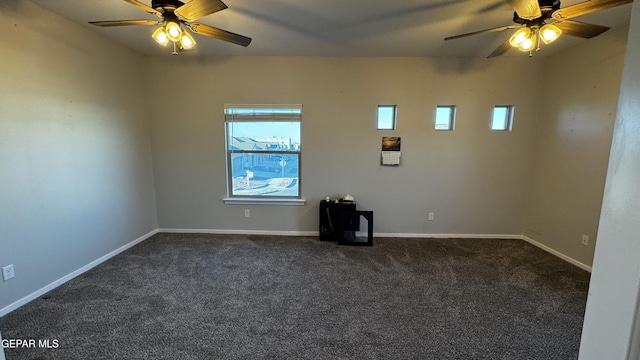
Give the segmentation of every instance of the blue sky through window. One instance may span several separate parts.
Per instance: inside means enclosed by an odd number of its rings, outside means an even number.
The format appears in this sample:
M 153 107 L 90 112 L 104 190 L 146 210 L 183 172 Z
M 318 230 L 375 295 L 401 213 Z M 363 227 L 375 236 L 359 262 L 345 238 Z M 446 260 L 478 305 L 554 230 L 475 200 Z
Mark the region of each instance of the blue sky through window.
M 248 137 L 253 139 L 264 138 L 290 138 L 293 143 L 300 143 L 300 122 L 286 122 L 276 121 L 274 122 L 234 122 L 230 124 L 230 136 L 237 137 Z
M 378 105 L 378 130 L 395 130 L 396 112 L 396 105 Z

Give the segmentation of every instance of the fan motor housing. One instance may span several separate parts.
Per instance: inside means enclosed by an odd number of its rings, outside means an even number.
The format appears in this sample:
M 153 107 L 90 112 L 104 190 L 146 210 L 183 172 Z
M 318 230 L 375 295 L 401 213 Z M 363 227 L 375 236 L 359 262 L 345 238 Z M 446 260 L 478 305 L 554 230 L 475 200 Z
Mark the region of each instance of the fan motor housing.
M 184 5 L 184 3 L 178 0 L 152 0 L 152 8 L 157 9 L 155 10 L 169 8 L 174 9 Z

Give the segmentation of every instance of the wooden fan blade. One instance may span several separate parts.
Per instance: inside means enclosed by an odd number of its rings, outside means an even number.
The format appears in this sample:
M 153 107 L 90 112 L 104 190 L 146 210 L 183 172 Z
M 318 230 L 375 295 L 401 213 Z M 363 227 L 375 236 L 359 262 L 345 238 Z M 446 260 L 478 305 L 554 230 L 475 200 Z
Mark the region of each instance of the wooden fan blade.
M 562 30 L 564 34 L 588 39 L 596 36 L 610 29 L 609 27 L 592 24 L 584 23 L 572 20 L 563 20 L 563 21 L 552 23 L 556 26 Z
M 246 47 L 251 43 L 252 39 L 247 37 L 224 30 L 207 25 L 198 23 L 191 23 L 193 24 L 188 24 L 189 28 L 195 33 L 211 37 L 229 42 L 240 45 Z
M 88 23 L 96 26 L 105 27 L 123 26 L 140 25 L 156 25 L 161 23 L 161 21 L 151 20 L 115 20 L 113 21 L 93 21 Z
M 511 44 L 510 44 L 509 40 L 508 40 L 503 43 L 496 49 L 490 54 L 486 58 L 491 58 L 496 57 L 502 55 L 512 48 Z
M 618 6 L 630 3 L 634 0 L 590 0 L 584 2 L 569 6 L 559 9 L 552 13 L 552 17 L 555 19 L 562 20 L 580 16 L 604 9 Z
M 536 19 L 542 16 L 538 0 L 508 0 L 520 18 L 531 20 Z
M 190 22 L 194 21 L 200 18 L 225 9 L 228 8 L 226 4 L 219 0 L 192 0 L 192 1 L 181 6 L 174 10 L 174 14 L 181 20 L 185 21 Z
M 488 29 L 481 30 L 463 34 L 452 36 L 447 37 L 443 40 L 451 40 L 479 34 L 495 32 L 497 32 L 521 27 L 521 25 L 507 25 L 509 26 L 504 26 Z
M 124 0 L 124 1 L 133 5 L 141 9 L 146 12 L 157 16 L 162 17 L 162 13 L 136 0 Z

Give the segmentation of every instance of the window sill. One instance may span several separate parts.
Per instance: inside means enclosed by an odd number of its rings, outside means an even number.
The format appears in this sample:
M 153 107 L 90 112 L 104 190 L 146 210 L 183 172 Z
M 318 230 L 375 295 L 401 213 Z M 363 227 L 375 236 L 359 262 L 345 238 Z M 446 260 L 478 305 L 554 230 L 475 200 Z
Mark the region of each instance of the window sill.
M 266 199 L 252 198 L 223 198 L 223 202 L 226 204 L 261 205 L 274 205 L 297 206 L 301 206 L 306 204 L 306 200 L 302 199 L 284 199 L 270 198 Z

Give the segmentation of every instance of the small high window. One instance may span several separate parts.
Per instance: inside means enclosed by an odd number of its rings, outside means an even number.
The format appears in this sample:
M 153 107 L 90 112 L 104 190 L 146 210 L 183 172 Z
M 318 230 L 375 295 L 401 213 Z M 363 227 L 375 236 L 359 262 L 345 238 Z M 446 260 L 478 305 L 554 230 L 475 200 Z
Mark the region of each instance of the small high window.
M 435 120 L 435 130 L 439 130 L 450 131 L 454 130 L 455 123 L 456 105 L 439 105 L 436 107 Z
M 395 130 L 396 126 L 396 105 L 378 105 L 378 111 L 377 130 Z
M 512 126 L 514 109 L 513 105 L 496 105 L 493 111 L 491 125 L 491 130 L 496 131 L 512 131 Z

